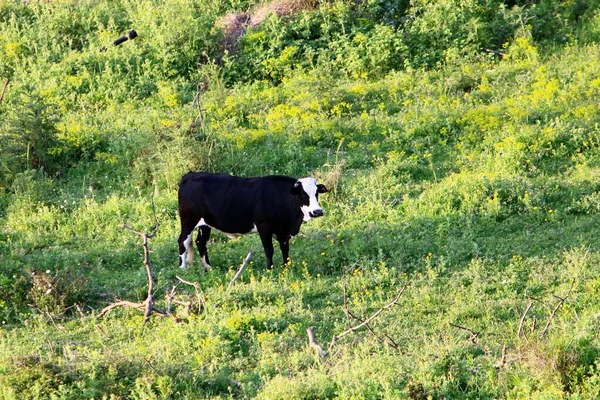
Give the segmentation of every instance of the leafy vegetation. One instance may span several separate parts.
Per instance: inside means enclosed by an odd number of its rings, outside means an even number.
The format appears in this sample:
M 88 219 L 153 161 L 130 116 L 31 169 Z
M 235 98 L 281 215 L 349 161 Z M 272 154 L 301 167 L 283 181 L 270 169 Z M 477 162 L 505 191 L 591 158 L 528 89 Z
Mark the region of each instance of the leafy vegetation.
M 29 1 L 0 0 L 0 90 L 6 87 L 0 111 L 0 399 L 82 398 L 132 399 L 199 398 L 330 399 L 545 398 L 584 399 L 600 397 L 598 321 L 600 246 L 597 239 L 600 204 L 600 44 L 598 1 L 387 1 L 282 1 L 276 4 L 250 0 L 212 1 Z M 305 225 L 291 246 L 292 263 L 265 271 L 260 239 L 251 235 L 232 242 L 215 233 L 209 243 L 214 271 L 204 272 L 197 264 L 185 271 L 178 270 L 176 196 L 179 178 L 190 169 L 249 176 L 273 174 L 316 176 L 332 190 L 321 198 L 326 215 Z M 144 300 L 147 281 L 139 238 L 118 226 L 123 223 L 145 231 L 153 228 L 153 203 L 161 229 L 150 242 L 158 308 L 166 309 L 165 291 L 196 299 L 196 290 L 180 284 L 176 276 L 198 284 L 204 312 L 190 314 L 177 305 L 178 320 L 154 316 L 146 325 L 137 309 L 120 308 L 97 320 L 98 311 L 114 299 Z M 398 304 L 382 313 L 366 327 L 337 340 L 323 361 L 308 345 L 306 329 L 314 325 L 317 341 L 325 348 L 340 333 L 364 320 L 389 302 L 407 284 Z M 226 289 L 248 251 L 255 252 L 252 261 L 229 293 Z M 139 36 L 114 47 L 111 42 L 134 28 Z M 241 30 L 226 23 L 243 20 Z

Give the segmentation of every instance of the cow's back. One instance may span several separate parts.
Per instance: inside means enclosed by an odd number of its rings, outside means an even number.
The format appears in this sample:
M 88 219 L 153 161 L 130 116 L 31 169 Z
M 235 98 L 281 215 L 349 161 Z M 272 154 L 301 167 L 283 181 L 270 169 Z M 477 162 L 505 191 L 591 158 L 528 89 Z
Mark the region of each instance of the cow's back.
M 181 218 L 191 218 L 196 224 L 202 218 L 207 225 L 226 233 L 245 233 L 255 229 L 256 224 L 273 223 L 279 226 L 297 219 L 299 207 L 288 203 L 291 201 L 290 190 L 297 179 L 284 176 L 270 176 L 255 178 L 243 178 L 220 174 L 200 173 L 187 173 L 182 179 L 179 190 L 179 209 Z

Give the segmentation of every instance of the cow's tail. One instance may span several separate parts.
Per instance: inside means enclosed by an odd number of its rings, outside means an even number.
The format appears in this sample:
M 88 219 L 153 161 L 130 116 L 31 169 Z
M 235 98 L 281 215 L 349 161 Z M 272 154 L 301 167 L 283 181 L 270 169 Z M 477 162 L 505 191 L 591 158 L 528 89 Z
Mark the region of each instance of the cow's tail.
M 190 263 L 193 261 L 194 257 L 194 250 L 193 245 L 190 245 L 188 249 L 187 250 L 186 259 L 186 263 Z

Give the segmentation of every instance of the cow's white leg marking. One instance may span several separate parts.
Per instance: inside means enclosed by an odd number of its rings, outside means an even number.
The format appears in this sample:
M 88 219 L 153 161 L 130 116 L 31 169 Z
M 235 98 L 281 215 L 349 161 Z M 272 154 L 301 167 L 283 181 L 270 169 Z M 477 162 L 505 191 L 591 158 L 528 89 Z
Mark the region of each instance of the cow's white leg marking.
M 204 255 L 201 260 L 203 265 L 205 269 L 210 269 L 213 267 L 207 262 L 207 258 L 206 255 Z
M 184 253 L 180 255 L 181 259 L 181 269 L 186 269 L 187 267 L 186 263 L 191 263 L 193 259 L 193 249 L 190 249 L 190 245 L 192 238 L 193 231 L 192 231 L 185 240 L 183 244 L 184 244 L 185 249 Z

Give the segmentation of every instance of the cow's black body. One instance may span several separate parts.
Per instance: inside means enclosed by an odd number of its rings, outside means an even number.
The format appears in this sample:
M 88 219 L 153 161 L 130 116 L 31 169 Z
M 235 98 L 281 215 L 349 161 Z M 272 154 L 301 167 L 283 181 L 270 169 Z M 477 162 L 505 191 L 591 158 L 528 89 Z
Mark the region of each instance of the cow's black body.
M 232 237 L 255 232 L 259 234 L 265 251 L 268 267 L 272 267 L 273 251 L 272 237 L 276 238 L 280 244 L 284 262 L 287 262 L 289 253 L 289 239 L 297 234 L 305 217 L 301 208 L 308 206 L 309 197 L 295 178 L 283 176 L 270 176 L 254 178 L 243 178 L 220 174 L 191 172 L 182 177 L 179 189 L 179 213 L 181 221 L 181 231 L 179 243 L 180 264 L 185 268 L 185 251 L 194 251 L 189 245 L 193 229 L 199 228 L 196 243 L 205 266 L 210 266 L 206 246 L 212 228 Z M 326 192 L 324 185 L 319 185 L 317 192 Z M 322 216 L 322 210 L 318 209 L 314 216 Z

